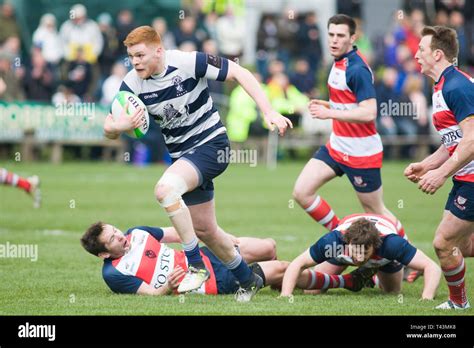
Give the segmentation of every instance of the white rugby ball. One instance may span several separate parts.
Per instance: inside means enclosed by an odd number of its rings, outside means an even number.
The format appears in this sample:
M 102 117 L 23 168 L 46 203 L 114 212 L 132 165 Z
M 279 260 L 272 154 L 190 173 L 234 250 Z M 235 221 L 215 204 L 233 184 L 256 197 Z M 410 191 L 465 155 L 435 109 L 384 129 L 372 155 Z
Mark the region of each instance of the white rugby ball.
M 134 113 L 136 109 L 140 108 L 144 109 L 143 117 L 144 121 L 143 125 L 127 133 L 130 136 L 136 138 L 140 138 L 144 136 L 147 132 L 149 128 L 150 121 L 148 112 L 146 107 L 144 103 L 134 94 L 127 91 L 120 91 L 113 100 L 111 108 L 111 112 L 114 118 L 114 119 L 118 119 L 122 111 L 127 103 L 128 101 L 128 108 L 127 113 L 130 117 Z

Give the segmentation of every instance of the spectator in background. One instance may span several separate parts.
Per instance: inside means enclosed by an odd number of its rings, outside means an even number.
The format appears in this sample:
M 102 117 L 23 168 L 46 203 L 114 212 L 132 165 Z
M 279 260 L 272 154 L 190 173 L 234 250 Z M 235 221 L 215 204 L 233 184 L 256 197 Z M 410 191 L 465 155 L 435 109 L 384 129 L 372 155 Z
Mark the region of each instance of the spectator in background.
M 272 60 L 270 63 L 269 61 L 268 70 L 269 77 L 266 82 L 269 83 L 270 83 L 273 77 L 278 74 L 282 73 L 284 74 L 286 70 L 285 71 L 285 66 L 282 61 L 278 60 Z
M 277 23 L 274 15 L 270 14 L 265 14 L 261 17 L 261 21 L 257 33 L 257 47 L 256 58 L 257 70 L 264 82 L 269 78 L 268 67 L 269 62 L 275 60 L 277 57 L 277 53 L 279 45 L 278 30 Z
M 217 21 L 216 25 L 217 33 L 217 41 L 220 52 L 225 58 L 238 62 L 243 53 L 244 47 L 245 31 L 245 22 L 243 17 L 235 16 L 234 11 L 232 6 L 228 6 L 225 15 L 220 17 Z
M 101 80 L 105 79 L 106 77 L 110 75 L 113 64 L 118 59 L 118 55 L 119 45 L 121 45 L 117 39 L 117 34 L 116 30 L 113 26 L 112 20 L 112 16 L 108 13 L 103 13 L 98 16 L 97 20 L 102 37 L 103 43 L 103 48 L 101 53 L 98 58 L 101 76 Z
M 178 28 L 175 29 L 174 34 L 175 41 L 178 48 L 183 42 L 190 41 L 196 46 L 197 50 L 201 50 L 201 42 L 196 33 L 196 21 L 192 16 L 187 16 L 180 20 L 178 24 Z
M 362 0 L 337 0 L 337 13 L 345 14 L 352 17 L 361 18 L 362 16 Z
M 429 134 L 428 100 L 423 92 L 424 86 L 424 79 L 422 75 L 418 74 L 411 74 L 407 79 L 405 83 L 404 89 L 404 93 L 407 97 L 409 101 L 414 107 L 413 113 L 412 117 L 416 120 L 417 126 L 416 134 Z
M 424 26 L 424 13 L 418 9 L 414 9 L 409 15 L 405 15 L 401 20 L 400 26 L 396 29 L 394 34 L 395 38 L 397 44 L 405 44 L 409 49 L 413 58 L 418 50 L 419 43 L 421 38 L 421 31 Z
M 183 41 L 178 48 L 178 50 L 180 50 L 184 52 L 190 52 L 197 51 L 197 47 L 194 42 L 190 41 Z
M 22 89 L 19 81 L 17 77 L 12 69 L 12 61 L 14 57 L 10 52 L 2 50 L 0 53 L 0 100 L 9 102 L 16 101 L 20 101 L 24 100 L 24 93 Z
M 205 15 L 202 25 L 203 25 L 204 29 L 207 33 L 209 38 L 213 40 L 217 41 L 217 21 L 219 17 L 216 12 L 210 12 Z
M 309 98 L 299 91 L 294 85 L 290 84 L 289 80 L 286 74 L 282 73 L 276 73 L 272 78 L 267 87 L 270 101 L 273 107 L 277 112 L 286 117 L 289 118 L 295 128 L 298 128 L 302 123 L 302 117 L 307 108 L 309 102 Z M 296 159 L 297 154 L 295 149 L 289 149 L 288 153 L 291 159 Z
M 449 24 L 449 16 L 446 10 L 440 10 L 436 12 L 436 14 L 434 22 L 435 25 L 444 26 L 448 26 Z
M 2 46 L 2 50 L 3 50 L 9 53 L 13 56 L 13 69 L 15 70 L 21 66 L 21 42 L 19 37 L 15 36 L 11 36 L 6 39 Z
M 449 26 L 455 30 L 457 34 L 459 44 L 458 65 L 461 66 L 465 65 L 467 61 L 467 52 L 468 54 L 467 40 L 464 25 L 464 16 L 459 10 L 455 10 L 450 13 L 449 19 Z
M 21 33 L 20 28 L 15 17 L 13 5 L 7 0 L 1 7 L 0 22 L 0 46 L 4 43 L 7 38 L 12 37 L 20 37 Z
M 96 62 L 103 49 L 103 37 L 99 28 L 96 22 L 87 18 L 87 9 L 81 4 L 75 4 L 70 11 L 70 19 L 63 23 L 60 29 L 60 35 L 64 45 L 65 59 L 70 62 L 76 60 L 80 50 L 81 51 L 82 59 L 91 64 L 97 63 Z
M 418 136 L 418 122 L 426 124 L 427 119 L 423 116 L 426 111 L 426 100 L 421 92 L 423 84 L 422 78 L 417 74 L 411 74 L 406 77 L 400 101 L 399 114 L 394 116 L 394 120 L 397 127 L 397 134 L 402 135 L 413 140 Z M 415 154 L 415 145 L 405 145 L 401 147 L 400 156 L 403 158 L 412 158 Z
M 289 69 L 290 61 L 291 58 L 297 55 L 298 51 L 296 36 L 299 29 L 299 23 L 297 20 L 297 15 L 293 9 L 287 7 L 278 19 L 277 22 L 279 44 L 278 49 L 278 53 L 277 57 L 284 63 L 287 70 Z
M 54 78 L 54 73 L 52 69 L 48 64 L 43 56 L 40 48 L 33 48 L 31 56 L 31 65 L 27 70 L 23 82 L 23 86 L 27 100 L 50 102 L 53 94 L 55 81 Z
M 373 51 L 372 44 L 370 40 L 365 34 L 363 30 L 363 23 L 360 18 L 355 18 L 356 26 L 356 34 L 357 40 L 356 38 L 355 44 L 360 52 L 363 54 L 367 61 L 370 66 L 374 65 L 373 64 L 374 57 L 373 56 Z
M 119 61 L 114 64 L 111 71 L 111 75 L 106 78 L 102 86 L 102 94 L 101 92 L 102 97 L 100 103 L 105 107 L 109 107 L 115 97 L 119 91 L 120 86 L 124 78 L 128 71 L 124 64 Z
M 48 64 L 52 65 L 52 68 L 56 70 L 59 66 L 60 61 L 62 58 L 64 53 L 63 50 L 63 46 L 56 25 L 56 18 L 53 14 L 47 13 L 41 17 L 39 26 L 35 31 L 33 35 L 33 45 L 40 48 L 42 55 Z
M 322 49 L 320 37 L 320 31 L 317 22 L 317 18 L 315 12 L 308 12 L 304 17 L 304 21 L 300 25 L 299 30 L 297 34 L 297 45 L 300 49 L 299 56 L 303 57 L 309 62 L 311 73 L 317 74 L 318 69 L 321 62 L 322 56 Z
M 409 48 L 404 44 L 399 44 L 396 49 L 396 67 L 398 71 L 398 78 L 397 83 L 395 87 L 395 90 L 397 94 L 401 95 L 404 83 L 406 78 L 409 73 L 411 73 L 413 68 L 416 68 L 416 63 L 411 53 Z
M 58 86 L 57 92 L 53 95 L 52 100 L 53 105 L 58 106 L 56 105 L 63 104 L 73 104 L 80 103 L 81 99 L 74 92 L 73 87 L 72 89 L 73 83 L 70 81 L 66 81 L 66 82 Z
M 392 67 L 386 67 L 383 72 L 382 79 L 381 81 L 377 81 L 375 85 L 377 104 L 377 115 L 376 124 L 378 132 L 383 136 L 395 136 L 397 133 L 397 128 L 393 118 L 390 106 L 398 103 L 400 98 L 398 94 L 395 92 L 395 88 L 398 78 L 398 73 L 396 69 Z M 392 157 L 392 146 L 388 145 L 384 145 L 384 157 L 388 159 Z
M 123 42 L 127 36 L 136 26 L 134 22 L 133 14 L 130 10 L 124 9 L 119 12 L 117 16 L 117 22 L 116 27 L 117 33 L 117 37 L 119 44 L 118 54 L 120 58 L 124 58 L 128 57 L 126 48 L 123 44 Z
M 91 93 L 93 86 L 93 76 L 92 67 L 90 63 L 88 63 L 85 57 L 86 55 L 84 51 L 79 48 L 77 51 L 77 55 L 75 60 L 67 63 L 66 68 L 66 72 L 67 80 L 73 82 L 72 87 L 74 93 L 80 97 L 84 101 L 91 101 Z
M 300 58 L 296 60 L 294 67 L 294 72 L 290 74 L 290 83 L 294 85 L 299 91 L 303 93 L 310 98 L 313 99 L 317 96 L 315 88 L 316 84 L 316 79 L 314 74 L 310 70 L 309 64 L 306 59 Z
M 295 85 L 290 84 L 289 80 L 286 74 L 280 72 L 275 74 L 267 85 L 270 101 L 275 110 L 284 116 L 289 118 L 295 127 L 298 127 L 300 123 L 302 114 L 305 112 L 309 99 L 294 86 Z
M 157 17 L 152 21 L 152 26 L 160 35 L 163 45 L 167 50 L 176 49 L 176 45 L 174 37 L 172 33 L 168 31 L 167 23 L 165 19 L 162 17 Z

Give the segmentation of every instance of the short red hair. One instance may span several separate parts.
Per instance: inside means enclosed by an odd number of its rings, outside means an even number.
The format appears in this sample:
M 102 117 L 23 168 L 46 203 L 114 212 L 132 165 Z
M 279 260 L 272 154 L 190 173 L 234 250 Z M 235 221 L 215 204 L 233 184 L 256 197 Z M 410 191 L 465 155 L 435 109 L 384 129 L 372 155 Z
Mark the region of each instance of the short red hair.
M 156 31 L 156 30 L 149 26 L 140 26 L 131 31 L 123 42 L 125 46 L 129 47 L 140 43 L 151 44 L 161 45 L 161 39 L 160 35 Z

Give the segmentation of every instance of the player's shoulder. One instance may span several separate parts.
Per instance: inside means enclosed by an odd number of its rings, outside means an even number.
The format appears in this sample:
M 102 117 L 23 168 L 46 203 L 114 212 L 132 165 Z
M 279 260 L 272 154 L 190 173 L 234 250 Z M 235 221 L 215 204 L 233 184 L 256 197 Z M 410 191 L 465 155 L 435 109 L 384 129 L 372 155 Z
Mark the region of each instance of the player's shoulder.
M 136 94 L 138 91 L 138 89 L 141 84 L 143 80 L 139 77 L 135 69 L 131 69 L 125 76 L 122 81 L 122 87 L 124 83 L 125 84 L 131 92 Z
M 343 237 L 344 231 L 340 231 L 339 229 L 335 229 L 331 231 L 322 236 L 319 240 L 319 242 L 326 245 L 329 244 L 333 244 L 335 243 L 336 245 L 340 244 L 344 244 L 344 240 Z
M 474 79 L 466 73 L 454 67 L 445 75 L 445 81 L 443 85 L 443 93 L 448 93 L 462 91 L 466 92 L 466 89 L 470 91 L 474 91 Z
M 103 264 L 102 271 L 102 275 L 103 277 L 106 281 L 121 275 L 121 274 L 116 268 L 113 264 L 112 260 L 108 259 L 106 259 Z
M 360 52 L 356 49 L 353 53 L 348 56 L 348 66 L 349 68 L 354 70 L 361 69 L 366 69 L 370 70 L 370 68 L 366 59 Z
M 382 243 L 380 247 L 379 248 L 382 252 L 386 251 L 389 252 L 396 251 L 396 250 L 401 248 L 408 243 L 408 241 L 402 237 L 397 234 L 393 233 L 385 235 L 381 236 Z
M 174 49 L 172 50 L 166 50 L 165 53 L 167 64 L 173 66 L 179 67 L 181 65 L 186 65 L 190 63 L 194 63 L 194 62 L 196 58 L 196 51 L 190 52 L 185 52 L 180 50 L 176 50 Z
M 145 226 L 134 226 L 129 228 L 128 228 L 124 235 L 128 235 L 134 232 L 144 234 L 149 233 L 148 228 Z

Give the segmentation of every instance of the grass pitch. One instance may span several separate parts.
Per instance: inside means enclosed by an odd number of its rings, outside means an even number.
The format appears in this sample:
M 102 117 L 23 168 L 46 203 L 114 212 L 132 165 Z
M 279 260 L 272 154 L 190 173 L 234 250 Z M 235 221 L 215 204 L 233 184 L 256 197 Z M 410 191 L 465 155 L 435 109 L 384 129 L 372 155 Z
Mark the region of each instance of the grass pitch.
M 85 252 L 80 245 L 79 238 L 90 224 L 98 220 L 113 223 L 123 230 L 136 225 L 168 226 L 169 221 L 154 199 L 153 187 L 165 168 L 161 166 L 138 168 L 126 165 L 103 163 L 71 163 L 58 166 L 47 164 L 26 164 L 10 162 L 1 165 L 24 176 L 39 174 L 42 181 L 43 207 L 37 210 L 32 209 L 31 199 L 24 193 L 10 187 L 0 186 L 0 244 L 38 244 L 38 258 L 36 262 L 19 258 L 0 258 L 0 315 L 377 315 L 473 315 L 474 311 L 440 313 L 432 308 L 447 298 L 447 285 L 442 279 L 436 300 L 432 302 L 419 302 L 423 283 L 422 277 L 413 284 L 404 283 L 401 295 L 385 295 L 376 289 L 365 289 L 358 294 L 343 289 L 331 290 L 323 295 L 311 296 L 296 292 L 293 302 L 278 298 L 278 292 L 264 288 L 250 304 L 236 303 L 231 295 L 221 296 L 149 297 L 113 294 L 106 286 L 101 277 L 101 260 Z M 270 171 L 261 166 L 253 168 L 243 165 L 231 165 L 223 175 L 215 180 L 217 216 L 220 226 L 237 236 L 273 237 L 277 242 L 278 259 L 291 260 L 308 247 L 326 231 L 311 220 L 291 199 L 293 184 L 304 163 L 280 163 L 277 170 Z M 436 258 L 431 243 L 435 229 L 440 220 L 447 195 L 452 184 L 448 182 L 434 197 L 423 194 L 401 176 L 406 163 L 387 162 L 382 170 L 385 194 L 385 203 L 402 221 L 411 241 L 431 257 Z M 332 181 L 319 192 L 329 202 L 340 217 L 362 211 L 354 192 L 346 177 Z M 468 258 L 466 282 L 469 288 L 469 297 L 474 300 L 474 261 Z

